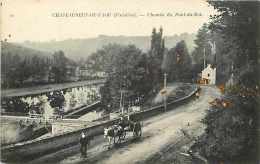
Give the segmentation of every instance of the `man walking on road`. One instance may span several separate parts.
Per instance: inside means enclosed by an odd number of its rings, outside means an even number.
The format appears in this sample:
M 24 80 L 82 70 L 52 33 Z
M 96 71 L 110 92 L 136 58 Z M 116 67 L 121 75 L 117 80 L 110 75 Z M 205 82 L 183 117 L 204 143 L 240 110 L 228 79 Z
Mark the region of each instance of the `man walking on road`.
M 83 132 L 81 133 L 80 142 L 80 147 L 81 155 L 82 157 L 86 157 L 87 155 L 87 148 L 88 142 L 86 134 Z

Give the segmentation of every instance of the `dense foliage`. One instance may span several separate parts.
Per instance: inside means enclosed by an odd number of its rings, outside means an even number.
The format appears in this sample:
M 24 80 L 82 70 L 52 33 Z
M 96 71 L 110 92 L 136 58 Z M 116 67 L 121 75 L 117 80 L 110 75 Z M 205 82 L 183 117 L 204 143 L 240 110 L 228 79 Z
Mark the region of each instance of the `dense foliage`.
M 223 84 L 230 80 L 230 76 L 231 76 L 233 67 L 234 53 L 233 51 L 236 51 L 236 49 L 230 49 L 230 44 L 234 44 L 229 41 L 224 39 L 224 35 L 222 32 L 218 31 L 210 30 L 208 26 L 210 25 L 206 24 L 203 24 L 203 25 L 199 30 L 197 34 L 197 38 L 194 41 L 196 46 L 193 52 L 192 51 L 193 65 L 193 70 L 194 74 L 196 74 L 200 73 L 204 66 L 204 58 L 205 60 L 205 66 L 207 66 L 207 64 L 211 64 L 212 66 L 217 68 L 217 77 L 216 82 L 219 86 L 219 84 Z M 214 48 L 212 47 L 215 46 Z
M 212 54 L 211 53 L 211 47 L 209 43 L 209 42 L 211 39 L 211 35 L 208 28 L 207 24 L 203 24 L 203 25 L 199 30 L 197 34 L 195 41 L 194 39 L 195 46 L 196 44 L 194 51 L 192 53 L 193 58 L 195 63 L 201 66 L 201 70 L 203 65 L 204 59 L 204 52 L 205 54 L 205 60 L 208 62 L 212 63 L 212 60 L 210 58 Z
M 179 41 L 174 48 L 170 49 L 168 53 L 167 54 L 166 59 L 165 68 L 164 68 L 168 75 L 168 81 L 171 82 L 181 81 L 182 82 L 190 82 L 192 78 L 192 66 L 191 68 L 192 63 L 190 55 L 189 55 L 187 47 L 185 41 Z
M 107 62 L 106 71 L 108 73 L 108 77 L 104 87 L 101 88 L 102 103 L 105 108 L 109 108 L 108 110 L 114 109 L 118 109 L 121 96 L 121 92 L 122 92 L 124 99 L 122 100 L 124 105 L 127 106 L 133 103 L 138 97 L 142 97 L 150 91 L 151 87 L 151 83 L 147 83 L 149 76 L 147 69 L 147 65 L 146 54 L 141 53 L 141 50 L 132 45 L 126 46 L 110 45 L 115 48 L 116 46 L 117 53 L 113 53 L 111 57 L 110 62 Z M 97 52 L 104 52 L 109 53 L 111 52 L 101 50 Z M 103 49 L 109 49 L 109 46 L 107 46 Z
M 120 99 L 123 106 L 128 106 L 135 105 L 136 101 L 140 105 L 148 96 L 155 93 L 160 87 L 163 81 L 162 64 L 164 53 L 165 48 L 164 46 L 163 31 L 162 27 L 157 33 L 155 27 L 152 32 L 151 41 L 151 47 L 148 53 L 144 53 L 133 45 L 123 46 L 112 44 L 106 46 L 99 50 L 95 53 L 91 55 L 88 62 L 91 67 L 97 70 L 105 70 L 108 75 L 108 77 L 104 87 L 101 89 L 102 103 L 106 109 L 111 110 L 115 110 L 119 108 L 120 104 Z
M 151 47 L 148 53 L 149 62 L 148 60 L 149 66 L 150 75 L 151 77 L 151 81 L 150 81 L 155 88 L 161 83 L 163 79 L 163 75 L 162 66 L 164 54 L 165 48 L 165 41 L 163 37 L 163 30 L 164 29 L 160 28 L 158 33 L 155 28 L 153 28 L 151 38 Z
M 257 100 L 252 96 L 244 96 L 232 93 L 229 93 L 219 101 L 226 102 L 230 102 L 231 104 L 227 106 L 224 106 L 220 104 L 211 107 L 203 121 L 203 123 L 207 125 L 205 132 L 205 134 L 201 137 L 199 142 L 194 146 L 205 156 L 210 160 L 216 160 L 223 161 L 232 160 L 230 161 L 238 160 L 243 158 L 247 160 L 251 158 L 255 161 L 255 156 L 257 152 L 256 142 L 257 130 L 257 125 L 255 121 L 257 120 L 256 109 Z
M 212 106 L 208 112 L 203 122 L 207 125 L 206 132 L 199 142 L 194 147 L 198 148 L 202 154 L 212 160 L 226 161 L 230 160 L 235 161 L 242 159 L 246 161 L 250 159 L 257 161 L 257 129 L 258 125 L 257 118 L 259 115 L 259 52 L 257 52 L 257 38 L 259 41 L 259 34 L 256 29 L 259 29 L 259 19 L 257 12 L 259 11 L 260 3 L 256 2 L 213 1 L 209 1 L 209 4 L 213 6 L 219 13 L 213 16 L 212 17 L 212 21 L 209 27 L 211 31 L 220 35 L 223 43 L 220 49 L 220 57 L 224 63 L 225 59 L 229 59 L 227 63 L 229 63 L 230 72 L 225 73 L 230 76 L 228 77 L 233 78 L 233 82 L 226 86 L 226 91 L 222 99 L 219 100 L 222 105 Z M 230 105 L 223 105 L 224 102 L 229 102 Z
M 132 45 L 125 46 L 114 44 L 109 44 L 91 55 L 88 59 L 88 66 L 93 69 L 98 70 L 105 70 L 108 75 L 105 85 L 101 89 L 102 103 L 107 110 L 107 111 L 116 110 L 120 107 L 120 100 L 123 105 L 127 107 L 135 104 L 137 101 L 139 106 L 145 101 L 158 92 L 163 86 L 164 72 L 168 73 L 167 82 L 180 81 L 191 81 L 191 59 L 185 41 L 178 42 L 176 46 L 169 51 L 165 47 L 165 41 L 163 35 L 163 30 L 161 27 L 158 32 L 155 27 L 153 28 L 151 38 L 150 50 L 146 53 L 144 53 L 139 49 Z
M 1 56 L 1 73 L 2 77 L 1 82 L 1 86 L 4 88 L 12 88 L 29 86 L 39 84 L 44 84 L 53 82 L 58 83 L 67 81 L 67 67 L 68 65 L 72 66 L 75 65 L 73 61 L 69 60 L 62 51 L 56 51 L 53 55 L 49 54 L 44 54 L 41 52 L 26 48 L 19 47 L 13 44 L 9 43 L 3 43 L 3 46 Z

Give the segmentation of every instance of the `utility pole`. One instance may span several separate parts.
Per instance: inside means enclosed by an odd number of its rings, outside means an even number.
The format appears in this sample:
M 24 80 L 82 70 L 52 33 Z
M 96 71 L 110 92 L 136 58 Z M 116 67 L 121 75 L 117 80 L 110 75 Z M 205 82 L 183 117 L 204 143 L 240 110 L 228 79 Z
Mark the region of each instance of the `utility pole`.
M 204 66 L 204 70 L 206 67 L 205 54 L 205 47 L 203 50 L 203 54 Z
M 166 90 L 167 80 L 167 73 L 164 73 L 164 87 Z
M 214 55 L 215 65 L 217 62 L 216 50 L 216 46 L 215 41 L 211 40 L 213 41 L 209 41 L 209 43 L 211 47 L 211 55 Z
M 166 113 L 167 107 L 167 93 L 166 95 L 167 91 L 166 89 L 167 85 L 167 73 L 164 73 L 164 87 L 165 91 L 164 98 L 164 108 Z
M 234 73 L 233 75 L 234 71 L 234 62 L 232 60 L 231 71 L 231 86 L 233 86 L 234 80 Z
M 120 108 L 123 115 L 124 113 L 124 111 L 122 103 L 123 93 L 121 88 L 120 92 L 121 96 L 120 94 Z

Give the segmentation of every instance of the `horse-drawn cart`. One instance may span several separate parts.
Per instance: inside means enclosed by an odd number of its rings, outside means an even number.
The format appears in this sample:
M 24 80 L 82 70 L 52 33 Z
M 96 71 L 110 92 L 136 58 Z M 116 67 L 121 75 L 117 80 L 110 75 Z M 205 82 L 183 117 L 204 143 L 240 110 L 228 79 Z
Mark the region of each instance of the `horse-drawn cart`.
M 122 140 L 124 140 L 127 134 L 128 133 L 132 133 L 134 138 L 136 138 L 141 137 L 142 133 L 142 127 L 140 122 L 138 121 L 133 121 L 128 118 L 130 117 L 124 118 L 126 117 L 120 117 L 120 121 L 117 123 L 109 127 L 105 128 L 104 129 L 104 138 L 107 138 L 109 143 L 108 146 L 108 148 L 110 148 L 112 140 L 114 144 L 119 143 L 121 143 Z M 116 139 L 117 138 L 119 139 Z

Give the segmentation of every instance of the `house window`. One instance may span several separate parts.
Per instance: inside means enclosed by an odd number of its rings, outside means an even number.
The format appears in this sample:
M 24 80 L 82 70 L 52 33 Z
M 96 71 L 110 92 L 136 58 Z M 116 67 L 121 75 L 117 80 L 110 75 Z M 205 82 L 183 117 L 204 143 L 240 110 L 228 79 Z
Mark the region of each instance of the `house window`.
M 208 77 L 210 77 L 210 74 L 208 74 Z

